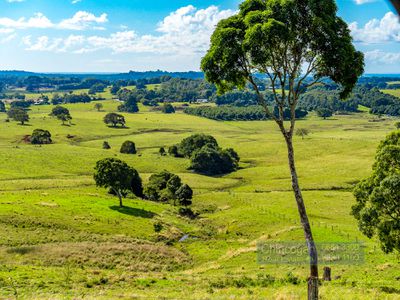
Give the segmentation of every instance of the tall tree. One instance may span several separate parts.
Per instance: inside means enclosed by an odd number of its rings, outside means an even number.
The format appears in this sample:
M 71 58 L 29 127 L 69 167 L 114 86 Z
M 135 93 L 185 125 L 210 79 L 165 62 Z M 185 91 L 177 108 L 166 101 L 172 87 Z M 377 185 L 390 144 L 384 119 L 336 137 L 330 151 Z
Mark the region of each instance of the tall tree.
M 297 175 L 292 138 L 295 130 L 296 120 L 295 112 L 300 95 L 307 88 L 327 77 L 343 87 L 340 95 L 343 99 L 349 95 L 364 69 L 363 53 L 355 51 L 347 24 L 336 15 L 337 7 L 334 0 L 246 0 L 240 6 L 238 14 L 219 22 L 211 38 L 211 46 L 201 63 L 201 67 L 209 81 L 217 85 L 220 94 L 231 90 L 236 87 L 243 88 L 248 84 L 255 90 L 259 103 L 278 126 L 286 142 L 293 190 L 310 257 L 310 275 L 308 283 L 308 299 L 318 299 L 318 256 Z M 274 113 L 257 85 L 255 74 L 263 74 L 269 79 L 278 113 Z M 284 122 L 284 110 L 289 108 L 291 117 L 289 122 Z

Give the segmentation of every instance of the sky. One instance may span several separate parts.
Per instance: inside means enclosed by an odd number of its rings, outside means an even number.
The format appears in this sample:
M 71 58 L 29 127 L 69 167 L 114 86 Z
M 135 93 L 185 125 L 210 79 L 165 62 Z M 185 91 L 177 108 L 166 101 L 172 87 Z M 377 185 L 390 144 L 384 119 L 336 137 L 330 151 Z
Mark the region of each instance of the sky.
M 241 1 L 237 0 L 90 0 L 0 0 L 0 70 L 22 70 L 38 72 L 117 72 L 157 70 L 176 71 L 198 71 L 201 58 L 208 49 L 210 36 L 218 21 L 235 13 Z M 400 73 L 400 24 L 399 19 L 386 0 L 337 0 L 340 16 L 349 24 L 356 48 L 364 52 L 366 60 L 366 73 L 391 74 Z

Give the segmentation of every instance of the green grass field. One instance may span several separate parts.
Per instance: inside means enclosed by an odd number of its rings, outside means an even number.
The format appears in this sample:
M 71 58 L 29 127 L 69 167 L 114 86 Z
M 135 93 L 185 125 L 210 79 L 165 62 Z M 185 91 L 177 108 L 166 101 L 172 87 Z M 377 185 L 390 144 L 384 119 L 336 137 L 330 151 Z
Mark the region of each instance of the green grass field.
M 395 96 L 399 98 L 400 98 L 400 89 L 384 89 L 386 90 L 382 90 L 382 92 Z
M 284 143 L 275 125 L 270 121 L 250 122 L 219 122 L 180 113 L 167 115 L 141 108 L 141 113 L 125 115 L 128 128 L 115 130 L 104 125 L 102 119 L 107 112 L 116 111 L 117 101 L 105 100 L 103 111 L 98 112 L 93 107 L 94 103 L 67 105 L 73 118 L 73 126 L 62 126 L 61 122 L 48 116 L 52 106 L 34 106 L 30 112 L 31 121 L 25 126 L 5 121 L 6 115 L 0 113 L 0 298 L 41 299 L 113 299 L 306 299 L 307 265 L 261 265 L 257 263 L 257 243 L 261 241 L 302 241 L 303 237 L 291 188 Z M 395 118 L 378 121 L 366 113 L 322 119 L 313 116 L 298 122 L 298 127 L 310 129 L 311 134 L 303 140 L 299 137 L 295 138 L 296 155 L 301 184 L 316 240 L 320 242 L 363 242 L 365 246 L 365 264 L 331 265 L 334 281 L 321 285 L 321 299 L 400 299 L 400 269 L 398 256 L 383 254 L 375 240 L 369 240 L 360 234 L 349 210 L 354 202 L 351 190 L 356 182 L 369 174 L 377 145 L 394 127 Z M 145 181 L 152 173 L 166 170 L 176 173 L 195 190 L 193 208 L 200 213 L 200 219 L 190 220 L 179 217 L 175 206 L 136 199 L 125 199 L 125 209 L 117 208 L 118 201 L 103 189 L 96 188 L 92 178 L 95 161 L 107 157 L 119 157 L 138 170 Z M 234 173 L 220 177 L 201 176 L 188 171 L 189 160 L 158 156 L 159 147 L 171 145 L 194 133 L 205 133 L 214 135 L 222 147 L 233 147 L 241 157 L 241 169 Z M 54 144 L 40 147 L 25 144 L 21 141 L 36 128 L 47 129 L 52 133 Z M 136 143 L 139 154 L 132 156 L 119 154 L 119 146 L 128 139 Z M 255 278 L 269 274 L 277 279 L 271 283 L 260 282 Z M 161 222 L 164 229 L 159 233 L 154 232 L 154 222 Z M 102 150 L 102 141 L 108 141 L 113 149 Z M 289 271 L 300 279 L 300 284 L 290 280 Z M 191 237 L 183 242 L 177 242 L 185 233 Z

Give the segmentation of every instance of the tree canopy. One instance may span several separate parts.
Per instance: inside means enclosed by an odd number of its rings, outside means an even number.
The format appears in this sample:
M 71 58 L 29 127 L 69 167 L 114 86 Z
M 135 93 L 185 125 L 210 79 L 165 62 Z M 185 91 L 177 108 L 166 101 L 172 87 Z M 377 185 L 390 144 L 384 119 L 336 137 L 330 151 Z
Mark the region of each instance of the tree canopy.
M 97 162 L 95 168 L 94 179 L 98 187 L 110 188 L 114 193 L 118 196 L 121 208 L 123 205 L 122 198 L 126 193 L 131 192 L 137 196 L 141 197 L 142 193 L 142 181 L 140 177 L 138 172 L 133 168 L 128 165 L 124 162 L 118 159 L 112 158 L 106 158 Z
M 361 232 L 370 238 L 377 236 L 381 244 L 382 250 L 388 253 L 395 250 L 400 252 L 400 131 L 396 131 L 388 136 L 379 146 L 377 152 L 372 174 L 367 178 L 358 183 L 354 191 L 354 193 L 357 203 L 352 208 L 352 213 L 357 220 Z

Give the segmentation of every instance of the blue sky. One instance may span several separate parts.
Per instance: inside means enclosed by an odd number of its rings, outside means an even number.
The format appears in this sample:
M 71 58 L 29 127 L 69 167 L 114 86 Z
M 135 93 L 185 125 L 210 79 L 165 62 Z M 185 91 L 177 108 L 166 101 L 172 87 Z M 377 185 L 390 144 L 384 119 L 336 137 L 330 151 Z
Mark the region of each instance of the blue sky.
M 150 0 L 146 1 L 140 0 L 0 0 L 0 70 L 9 70 L 13 69 L 43 72 L 125 72 L 131 70 L 143 71 L 160 69 L 171 71 L 199 70 L 199 61 L 208 47 L 209 37 L 217 21 L 234 13 L 241 1 L 233 0 L 212 1 L 208 0 Z M 366 73 L 400 73 L 400 22 L 386 1 L 380 0 L 338 0 L 339 15 L 349 24 L 357 48 L 366 54 Z

